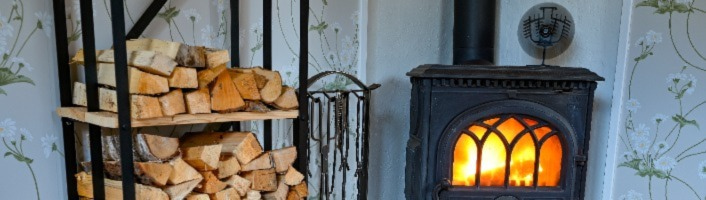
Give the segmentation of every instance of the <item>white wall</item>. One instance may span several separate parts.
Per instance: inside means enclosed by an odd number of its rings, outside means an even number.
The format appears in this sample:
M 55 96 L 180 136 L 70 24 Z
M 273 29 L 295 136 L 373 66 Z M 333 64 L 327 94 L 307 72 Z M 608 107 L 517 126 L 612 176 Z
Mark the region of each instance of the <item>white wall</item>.
M 369 199 L 404 199 L 404 164 L 406 160 L 405 151 L 409 130 L 409 103 L 411 87 L 409 78 L 404 74 L 420 64 L 435 63 L 451 63 L 452 13 L 452 1 L 406 0 L 386 0 L 384 1 L 369 1 L 369 7 L 367 83 L 379 83 L 383 86 L 374 92 L 371 110 L 372 117 L 371 126 L 370 176 Z
M 588 172 L 588 179 L 586 185 L 586 199 L 598 199 L 602 196 L 603 176 L 606 166 L 606 151 L 609 134 L 610 115 L 619 35 L 622 1 L 585 1 L 551 0 L 566 8 L 573 15 L 575 32 L 573 42 L 567 51 L 553 59 L 548 60 L 547 64 L 564 66 L 581 67 L 590 69 L 606 79 L 598 84 L 594 105 L 593 121 L 589 151 Z M 524 1 L 502 0 L 499 5 L 499 24 L 496 51 L 496 65 L 517 65 L 538 64 L 542 62 L 526 54 L 518 43 L 517 33 L 521 16 L 530 8 L 547 0 L 532 0 Z

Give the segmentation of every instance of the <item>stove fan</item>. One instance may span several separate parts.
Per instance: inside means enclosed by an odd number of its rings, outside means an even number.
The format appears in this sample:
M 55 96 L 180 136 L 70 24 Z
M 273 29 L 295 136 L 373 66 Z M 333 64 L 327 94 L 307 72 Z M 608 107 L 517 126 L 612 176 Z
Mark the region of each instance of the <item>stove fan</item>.
M 573 29 L 572 31 L 573 20 L 568 11 L 563 7 L 554 3 L 543 3 L 535 6 L 526 12 L 522 18 L 520 25 L 520 43 L 526 53 L 536 58 L 541 58 L 542 62 L 540 66 L 550 66 L 545 64 L 545 60 L 553 58 L 563 53 L 569 46 L 573 38 Z M 538 57 L 540 53 L 541 50 L 541 57 Z

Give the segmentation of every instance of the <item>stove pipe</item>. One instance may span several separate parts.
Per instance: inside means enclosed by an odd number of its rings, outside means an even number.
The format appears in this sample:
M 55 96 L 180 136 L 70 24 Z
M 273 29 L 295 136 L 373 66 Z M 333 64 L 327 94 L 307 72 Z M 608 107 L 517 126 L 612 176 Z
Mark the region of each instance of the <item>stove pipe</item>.
M 456 0 L 454 3 L 453 58 L 453 64 L 479 64 L 486 65 L 494 63 L 494 54 L 496 14 L 496 0 Z

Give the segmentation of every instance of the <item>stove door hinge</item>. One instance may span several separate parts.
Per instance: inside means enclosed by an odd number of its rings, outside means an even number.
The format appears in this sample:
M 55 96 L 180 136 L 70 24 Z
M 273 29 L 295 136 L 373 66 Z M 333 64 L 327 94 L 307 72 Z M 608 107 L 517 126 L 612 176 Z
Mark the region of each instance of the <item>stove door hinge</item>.
M 576 165 L 581 166 L 585 166 L 587 161 L 587 156 L 583 155 L 576 155 L 575 158 Z

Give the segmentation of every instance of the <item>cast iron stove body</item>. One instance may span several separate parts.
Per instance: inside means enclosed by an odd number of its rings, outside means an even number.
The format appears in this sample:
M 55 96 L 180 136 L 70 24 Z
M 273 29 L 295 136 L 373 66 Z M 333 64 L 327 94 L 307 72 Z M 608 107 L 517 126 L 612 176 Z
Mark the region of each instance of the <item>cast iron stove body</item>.
M 523 66 L 460 66 L 422 65 L 407 73 L 412 82 L 410 135 L 407 150 L 405 191 L 407 199 L 481 199 L 486 200 L 582 199 L 586 177 L 586 165 L 594 91 L 598 81 L 604 81 L 602 77 L 586 69 L 565 67 Z

